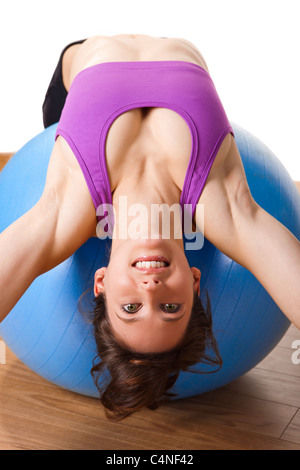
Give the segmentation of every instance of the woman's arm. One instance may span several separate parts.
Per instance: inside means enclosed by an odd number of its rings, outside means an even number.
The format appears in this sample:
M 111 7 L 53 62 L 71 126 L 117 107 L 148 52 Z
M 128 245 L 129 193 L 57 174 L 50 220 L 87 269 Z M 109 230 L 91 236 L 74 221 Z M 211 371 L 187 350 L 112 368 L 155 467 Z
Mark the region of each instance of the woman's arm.
M 78 164 L 70 155 L 65 155 L 68 150 L 61 142 L 56 142 L 49 164 L 46 184 L 42 197 L 35 206 L 0 234 L 0 321 L 2 321 L 37 277 L 55 267 L 70 256 L 96 232 L 96 219 L 95 210 L 83 176 Z
M 1 290 L 0 303 L 0 321 L 2 321 L 29 287 L 36 277 L 40 275 L 43 270 L 44 264 L 48 258 L 48 254 L 51 249 L 55 235 L 56 215 L 51 206 L 51 201 L 49 196 L 47 208 L 42 200 L 28 212 L 0 234 L 0 286 Z
M 219 165 L 218 171 L 213 172 L 208 181 L 206 190 L 199 202 L 205 203 L 205 235 L 218 249 L 250 271 L 265 288 L 285 315 L 300 329 L 300 243 L 290 231 L 258 205 L 254 200 L 249 189 L 240 156 L 233 138 L 226 159 L 227 165 Z
M 235 213 L 236 238 L 237 246 L 235 250 L 235 256 L 236 260 L 254 274 L 259 281 L 265 288 L 277 304 L 282 311 L 296 327 L 300 329 L 300 243 L 292 233 L 283 225 L 254 202 L 254 210 L 246 215 L 240 211 Z

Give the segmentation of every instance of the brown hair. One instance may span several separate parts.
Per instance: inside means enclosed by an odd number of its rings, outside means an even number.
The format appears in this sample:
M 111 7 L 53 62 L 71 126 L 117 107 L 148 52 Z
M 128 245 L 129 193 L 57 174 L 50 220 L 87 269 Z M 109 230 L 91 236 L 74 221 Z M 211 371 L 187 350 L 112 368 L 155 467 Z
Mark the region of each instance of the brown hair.
M 146 406 L 154 411 L 162 401 L 177 396 L 169 391 L 175 383 L 181 371 L 198 372 L 190 369 L 194 364 L 202 363 L 217 366 L 217 369 L 205 373 L 217 372 L 222 366 L 222 362 L 212 330 L 212 318 L 210 301 L 206 290 L 207 306 L 205 310 L 199 297 L 195 294 L 191 315 L 187 329 L 181 344 L 174 349 L 163 353 L 140 353 L 134 352 L 119 344 L 114 335 L 107 315 L 105 297 L 101 294 L 93 300 L 94 305 L 92 319 L 97 350 L 97 355 L 94 360 L 91 374 L 100 394 L 100 398 L 107 416 L 111 420 L 118 421 L 125 418 Z

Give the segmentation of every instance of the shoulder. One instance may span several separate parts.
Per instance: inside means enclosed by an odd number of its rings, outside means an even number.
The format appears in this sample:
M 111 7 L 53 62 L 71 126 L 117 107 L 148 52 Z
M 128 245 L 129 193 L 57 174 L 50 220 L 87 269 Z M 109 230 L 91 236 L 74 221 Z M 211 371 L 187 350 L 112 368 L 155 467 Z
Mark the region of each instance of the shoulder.
M 202 193 L 198 202 L 204 204 L 211 202 L 218 203 L 221 195 L 229 199 L 229 202 L 234 203 L 239 203 L 240 195 L 246 191 L 250 191 L 241 157 L 234 138 L 231 134 L 228 134 L 224 140 L 213 164 Z
M 44 196 L 55 191 L 57 195 L 62 197 L 67 189 L 67 186 L 72 186 L 72 181 L 75 181 L 80 178 L 80 167 L 74 155 L 66 141 L 60 136 L 59 136 L 55 142 L 49 161 L 46 180 L 44 191 Z
M 45 186 L 42 198 L 46 202 L 48 198 L 53 202 L 54 197 L 62 224 L 70 223 L 74 227 L 84 222 L 90 229 L 90 236 L 94 236 L 96 232 L 96 211 L 85 179 L 79 164 L 68 144 L 62 137 L 58 137 L 55 143 L 49 162 Z
M 198 203 L 196 210 L 196 224 L 201 232 L 205 231 L 204 236 L 219 249 L 224 252 L 225 248 L 231 245 L 234 250 L 235 231 L 241 217 L 249 216 L 255 210 L 256 204 L 252 197 L 241 158 L 233 136 L 230 133 L 225 139 L 215 160 Z M 204 221 L 203 218 L 203 205 L 204 207 Z

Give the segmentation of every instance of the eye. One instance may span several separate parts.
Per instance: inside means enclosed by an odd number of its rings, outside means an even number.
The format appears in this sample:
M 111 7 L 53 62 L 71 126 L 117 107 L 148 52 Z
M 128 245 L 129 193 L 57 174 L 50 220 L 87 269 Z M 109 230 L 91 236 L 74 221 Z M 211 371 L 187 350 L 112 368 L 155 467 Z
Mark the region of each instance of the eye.
M 161 304 L 161 306 L 160 306 L 163 311 L 167 313 L 176 313 L 180 310 L 181 306 L 180 304 L 166 303 L 168 304 Z
M 122 310 L 123 310 L 127 313 L 131 314 L 135 313 L 141 308 L 141 304 L 135 303 L 131 303 L 123 305 L 122 306 Z

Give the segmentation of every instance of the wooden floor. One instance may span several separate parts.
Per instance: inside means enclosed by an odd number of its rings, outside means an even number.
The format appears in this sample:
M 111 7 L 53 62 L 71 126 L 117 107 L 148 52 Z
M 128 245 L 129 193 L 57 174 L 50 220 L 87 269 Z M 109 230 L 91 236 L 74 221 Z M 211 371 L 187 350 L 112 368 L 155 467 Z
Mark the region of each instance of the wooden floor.
M 15 154 L 13 153 L 0 153 L 0 173 L 4 167 L 12 157 Z
M 6 364 L 0 366 L 0 450 L 28 449 L 33 450 L 146 450 L 300 450 L 300 365 L 292 364 L 292 354 L 296 352 L 292 347 L 293 342 L 300 339 L 300 331 L 292 326 L 277 348 L 260 364 L 252 371 L 235 382 L 219 390 L 197 397 L 166 404 L 156 411 L 145 410 L 119 423 L 112 423 L 107 421 L 98 400 L 78 395 L 59 388 L 41 378 L 27 368 L 6 348 Z

